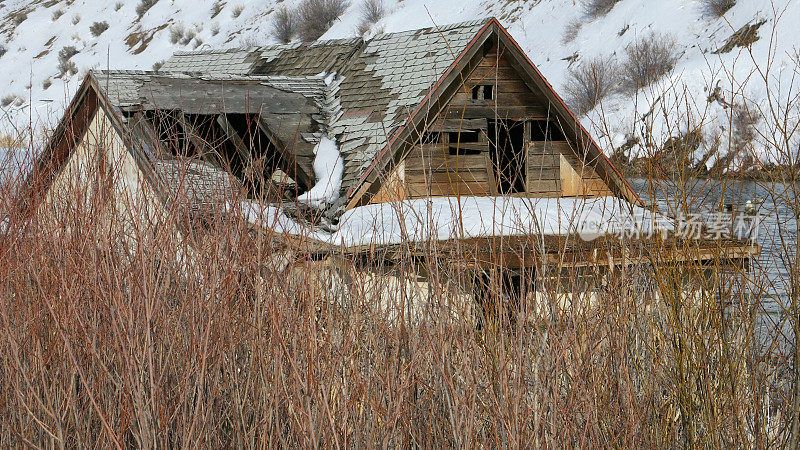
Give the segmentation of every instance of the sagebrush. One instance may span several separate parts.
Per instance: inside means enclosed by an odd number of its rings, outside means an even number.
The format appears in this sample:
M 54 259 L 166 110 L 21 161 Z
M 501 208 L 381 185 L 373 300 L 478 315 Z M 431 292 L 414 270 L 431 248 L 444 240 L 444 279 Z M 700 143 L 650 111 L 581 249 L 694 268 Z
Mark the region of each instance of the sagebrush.
M 621 66 L 622 81 L 629 91 L 634 92 L 639 89 L 650 85 L 671 72 L 675 67 L 679 58 L 675 51 L 675 41 L 673 36 L 656 33 L 652 33 L 636 40 L 625 49 L 625 56 Z
M 583 114 L 593 109 L 602 99 L 616 91 L 618 86 L 619 69 L 615 61 L 609 58 L 596 58 L 585 62 L 570 70 L 566 83 L 564 87 L 568 103 L 579 113 Z

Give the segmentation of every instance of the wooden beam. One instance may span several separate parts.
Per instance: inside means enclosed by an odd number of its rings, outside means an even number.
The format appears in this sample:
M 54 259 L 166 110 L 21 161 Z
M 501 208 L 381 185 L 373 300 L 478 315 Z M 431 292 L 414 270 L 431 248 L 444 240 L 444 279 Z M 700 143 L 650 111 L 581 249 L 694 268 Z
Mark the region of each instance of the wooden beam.
M 245 167 L 249 167 L 252 163 L 252 156 L 244 142 L 240 136 L 227 119 L 226 114 L 219 114 L 216 118 L 217 122 L 221 127 L 239 154 L 245 164 Z
M 297 161 L 295 154 L 287 149 L 283 142 L 272 132 L 267 124 L 259 117 L 256 122 L 259 128 L 267 137 L 282 159 L 285 164 L 285 169 L 293 169 L 294 174 L 287 172 L 295 181 L 298 185 L 303 186 L 309 189 L 314 186 L 314 179 L 301 168 Z

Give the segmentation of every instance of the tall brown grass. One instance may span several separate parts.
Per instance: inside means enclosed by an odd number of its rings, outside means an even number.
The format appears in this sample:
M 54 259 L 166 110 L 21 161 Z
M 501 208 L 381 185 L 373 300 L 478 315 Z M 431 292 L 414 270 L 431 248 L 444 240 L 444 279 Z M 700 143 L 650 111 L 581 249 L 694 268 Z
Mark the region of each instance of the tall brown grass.
M 67 447 L 230 447 L 291 446 L 324 447 L 387 446 L 464 447 L 796 447 L 800 439 L 799 354 L 795 337 L 800 330 L 796 229 L 779 228 L 780 257 L 788 271 L 789 297 L 769 298 L 770 282 L 761 266 L 695 265 L 676 260 L 668 240 L 595 241 L 596 248 L 623 249 L 630 264 L 598 264 L 584 269 L 570 268 L 567 251 L 556 252 L 562 263 L 541 257 L 542 236 L 528 236 L 518 245 L 506 240 L 486 248 L 433 241 L 352 255 L 339 249 L 322 258 L 310 241 L 278 235 L 249 223 L 234 209 L 221 208 L 199 218 L 187 215 L 178 192 L 164 211 L 154 213 L 138 199 L 107 195 L 122 183 L 112 163 L 88 165 L 83 182 L 69 187 L 35 215 L 25 214 L 14 196 L 4 194 L 0 235 L 0 447 Z M 672 213 L 690 210 L 703 200 L 691 186 L 700 173 L 681 171 L 669 177 L 653 165 L 646 202 L 667 201 L 661 208 Z M 797 215 L 800 210 L 796 170 L 769 173 L 760 184 Z M 788 345 L 779 345 L 783 335 L 760 327 L 764 300 L 777 302 L 785 311 L 778 329 L 789 328 Z M 797 112 L 797 103 L 786 104 L 780 95 L 769 110 L 759 110 L 760 119 L 780 129 Z M 764 135 L 793 168 L 795 135 L 789 131 Z M 511 270 L 503 259 L 514 256 L 528 260 L 527 270 Z M 677 123 L 687 118 L 678 108 L 658 116 Z M 656 195 L 660 189 L 674 193 L 665 201 Z M 655 142 L 648 150 L 660 155 L 664 149 Z M 241 200 L 241 192 L 230 192 L 232 204 Z M 713 250 L 721 262 L 725 253 L 721 246 Z M 475 253 L 490 254 L 481 265 Z

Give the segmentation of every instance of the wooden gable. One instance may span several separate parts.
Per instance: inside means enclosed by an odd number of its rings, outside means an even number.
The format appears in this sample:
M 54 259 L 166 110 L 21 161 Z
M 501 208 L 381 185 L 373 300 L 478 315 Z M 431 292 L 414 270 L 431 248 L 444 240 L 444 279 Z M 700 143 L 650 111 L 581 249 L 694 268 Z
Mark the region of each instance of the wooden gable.
M 409 150 L 384 180 L 380 190 L 370 199 L 371 203 L 436 196 L 490 196 L 503 194 L 536 197 L 587 197 L 615 195 L 593 167 L 598 161 L 591 161 L 578 150 L 580 136 L 570 135 L 566 121 L 575 119 L 563 117 L 552 105 L 545 94 L 525 81 L 516 66 L 512 64 L 504 46 L 496 40 L 488 40 L 475 58 L 473 69 L 461 74 L 458 90 L 425 129 L 409 138 Z

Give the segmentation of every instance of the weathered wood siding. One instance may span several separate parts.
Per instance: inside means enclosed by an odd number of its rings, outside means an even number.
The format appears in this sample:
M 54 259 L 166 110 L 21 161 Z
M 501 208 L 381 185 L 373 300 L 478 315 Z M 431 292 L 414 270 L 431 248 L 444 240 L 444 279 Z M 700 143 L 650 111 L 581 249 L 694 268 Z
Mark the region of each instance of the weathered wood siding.
M 491 154 L 488 134 L 488 121 L 500 119 L 515 121 L 552 120 L 555 112 L 549 111 L 543 95 L 532 91 L 506 59 L 495 50 L 490 50 L 482 59 L 471 75 L 465 79 L 463 88 L 445 108 L 428 131 L 441 134 L 431 143 L 421 136 L 399 166 L 387 176 L 379 193 L 371 199 L 371 203 L 379 203 L 399 199 L 463 195 L 486 196 L 499 194 Z M 612 195 L 610 190 L 586 161 L 581 161 L 569 141 L 531 142 L 530 125 L 525 125 L 525 146 L 527 152 L 525 164 L 526 192 L 517 194 L 534 197 L 583 196 Z M 456 144 L 451 133 L 480 130 L 480 141 Z M 483 99 L 483 86 L 491 86 L 492 99 Z M 451 146 L 466 150 L 469 154 L 453 154 Z M 480 90 L 475 98 L 473 91 L 476 87 Z

